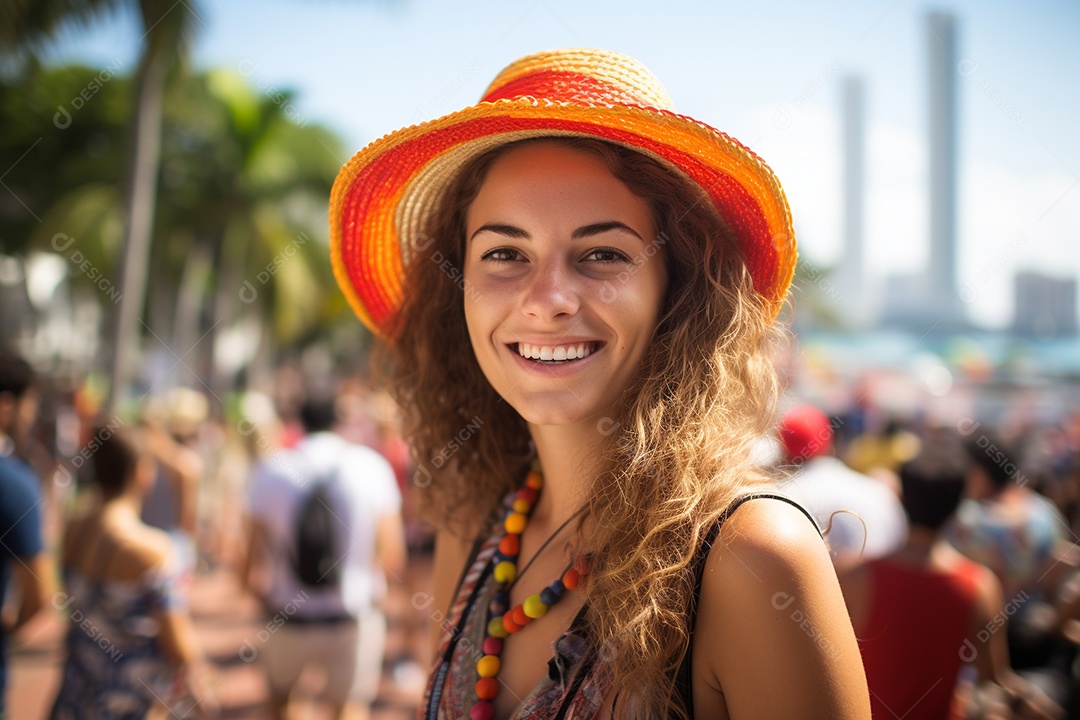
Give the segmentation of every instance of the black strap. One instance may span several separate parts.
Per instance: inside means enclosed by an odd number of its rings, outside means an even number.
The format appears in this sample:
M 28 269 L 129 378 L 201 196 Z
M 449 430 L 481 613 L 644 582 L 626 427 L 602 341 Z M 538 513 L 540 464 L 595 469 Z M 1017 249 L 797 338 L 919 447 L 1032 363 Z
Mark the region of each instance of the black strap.
M 725 509 L 712 526 L 696 552 L 691 565 L 694 575 L 695 583 L 688 614 L 689 637 L 685 654 L 675 679 L 676 691 L 682 699 L 690 720 L 694 718 L 692 686 L 692 658 L 694 631 L 705 566 L 709 554 L 724 521 L 730 517 L 742 504 L 751 499 L 766 498 L 781 500 L 799 509 L 811 522 L 821 536 L 821 531 L 813 517 L 797 502 L 785 496 L 769 493 L 752 493 L 737 498 Z

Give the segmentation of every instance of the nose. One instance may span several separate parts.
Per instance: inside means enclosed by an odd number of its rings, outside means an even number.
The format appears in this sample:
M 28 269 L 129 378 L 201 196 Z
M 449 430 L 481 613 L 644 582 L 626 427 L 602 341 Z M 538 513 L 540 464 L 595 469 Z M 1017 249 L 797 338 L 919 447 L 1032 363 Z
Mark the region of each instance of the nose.
M 573 317 L 580 307 L 580 296 L 572 270 L 566 267 L 562 259 L 551 257 L 537 264 L 531 274 L 522 299 L 522 313 L 540 320 L 546 320 Z

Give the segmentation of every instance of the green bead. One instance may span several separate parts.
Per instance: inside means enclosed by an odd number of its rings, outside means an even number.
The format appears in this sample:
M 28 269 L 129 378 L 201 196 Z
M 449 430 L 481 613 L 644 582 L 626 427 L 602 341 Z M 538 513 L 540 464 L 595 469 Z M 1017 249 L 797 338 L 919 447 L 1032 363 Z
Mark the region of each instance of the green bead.
M 487 627 L 487 635 L 498 638 L 506 638 L 509 634 L 505 629 L 502 622 L 502 616 L 501 615 L 491 619 Z

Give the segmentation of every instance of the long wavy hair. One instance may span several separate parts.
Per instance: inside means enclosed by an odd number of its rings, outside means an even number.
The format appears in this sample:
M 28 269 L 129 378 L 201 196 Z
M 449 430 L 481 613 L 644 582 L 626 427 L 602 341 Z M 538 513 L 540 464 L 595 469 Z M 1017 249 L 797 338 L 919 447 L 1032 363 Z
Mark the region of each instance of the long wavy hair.
M 413 254 L 407 266 L 406 295 L 390 345 L 393 394 L 403 409 L 404 427 L 417 463 L 418 503 L 432 522 L 469 540 L 490 531 L 501 498 L 520 483 L 531 457 L 530 437 L 524 420 L 494 391 L 480 369 L 469 340 L 464 313 L 464 296 L 472 290 L 464 279 L 465 213 L 495 159 L 523 143 L 552 140 L 597 156 L 630 190 L 651 203 L 669 280 L 660 320 L 636 377 L 599 431 L 604 437 L 602 471 L 595 477 L 580 527 L 580 548 L 593 554 L 586 585 L 587 625 L 603 662 L 610 662 L 618 693 L 617 717 L 687 715 L 675 686 L 676 671 L 685 656 L 691 631 L 686 614 L 693 597 L 692 557 L 726 506 L 741 493 L 769 481 L 751 460 L 750 447 L 773 425 L 779 391 L 770 348 L 778 336 L 767 301 L 755 291 L 737 244 L 700 189 L 650 157 L 621 146 L 594 139 L 562 136 L 518 141 L 484 153 L 455 178 L 428 232 L 410 242 Z

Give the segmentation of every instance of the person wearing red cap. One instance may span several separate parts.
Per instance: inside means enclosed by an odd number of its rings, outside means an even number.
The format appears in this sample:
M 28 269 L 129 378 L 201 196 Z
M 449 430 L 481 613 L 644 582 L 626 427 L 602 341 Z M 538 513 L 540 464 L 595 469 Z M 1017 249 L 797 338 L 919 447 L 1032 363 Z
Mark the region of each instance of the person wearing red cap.
M 774 494 L 750 452 L 773 423 L 779 385 L 770 357 L 776 322 L 795 268 L 796 253 L 791 211 L 774 173 L 745 146 L 707 125 L 675 112 L 664 88 L 642 64 L 618 53 L 572 48 L 529 55 L 501 71 L 477 105 L 375 140 L 344 166 L 331 194 L 331 257 L 344 294 L 362 321 L 385 340 L 395 397 L 414 451 L 418 503 L 438 528 L 433 590 L 414 599 L 438 624 L 437 652 L 419 716 L 435 720 L 649 718 L 869 720 L 871 709 L 858 649 L 826 545 L 805 510 Z
M 814 405 L 800 404 L 787 409 L 780 422 L 779 433 L 787 464 L 798 468 L 786 490 L 813 515 L 821 527 L 827 528 L 826 535 L 835 564 L 839 567 L 885 555 L 903 545 L 907 530 L 907 524 L 900 500 L 893 491 L 879 481 L 850 469 L 833 454 L 833 428 L 828 417 Z

